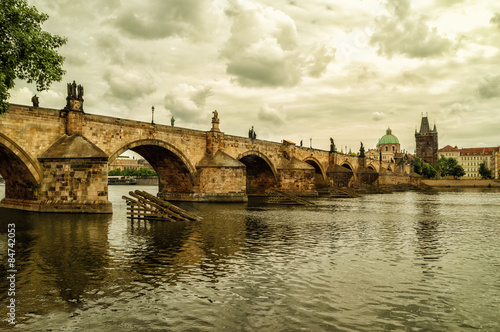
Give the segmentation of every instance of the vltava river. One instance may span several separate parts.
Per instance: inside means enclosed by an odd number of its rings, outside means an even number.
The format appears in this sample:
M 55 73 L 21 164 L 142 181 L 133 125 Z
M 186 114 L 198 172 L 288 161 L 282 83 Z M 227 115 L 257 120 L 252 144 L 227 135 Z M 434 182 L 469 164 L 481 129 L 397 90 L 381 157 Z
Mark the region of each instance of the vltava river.
M 351 199 L 316 199 L 313 207 L 293 207 L 258 204 L 198 204 L 189 206 L 205 219 L 199 222 L 131 222 L 126 219 L 126 207 L 120 196 L 137 187 L 110 186 L 110 199 L 114 205 L 114 215 L 63 215 L 26 213 L 0 209 L 0 276 L 1 327 L 7 326 L 8 281 L 7 276 L 7 228 L 9 223 L 15 223 L 17 273 L 15 294 L 17 329 L 24 331 L 391 331 L 500 331 L 500 191 L 467 190 L 430 194 L 411 192 L 367 196 Z M 143 187 L 149 192 L 156 193 L 156 187 Z

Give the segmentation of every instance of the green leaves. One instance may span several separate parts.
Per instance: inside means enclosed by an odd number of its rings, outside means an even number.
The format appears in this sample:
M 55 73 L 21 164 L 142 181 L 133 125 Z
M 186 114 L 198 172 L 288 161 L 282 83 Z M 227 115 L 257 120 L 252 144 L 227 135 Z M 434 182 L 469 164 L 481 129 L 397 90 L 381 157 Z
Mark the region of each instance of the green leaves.
M 63 37 L 51 34 L 42 30 L 42 24 L 48 19 L 48 15 L 39 12 L 35 7 L 29 6 L 26 0 L 0 0 L 0 114 L 5 112 L 9 106 L 6 102 L 9 96 L 8 90 L 14 87 L 14 79 L 20 79 L 30 83 L 35 83 L 38 91 L 47 90 L 52 82 L 61 80 L 65 72 L 62 68 L 64 58 L 56 52 L 56 49 L 65 44 L 67 40 Z
M 157 176 L 157 174 L 154 170 L 147 168 L 141 168 L 137 170 L 135 169 L 128 169 L 120 170 L 118 169 L 109 171 L 108 174 L 110 176 L 127 176 L 142 177 L 146 177 Z
M 448 158 L 447 158 L 442 155 L 440 159 L 438 160 L 436 169 L 440 172 L 441 176 L 453 176 L 455 179 L 463 176 L 466 174 L 462 166 L 458 165 L 458 161 L 452 157 Z
M 480 176 L 484 179 L 486 179 L 491 178 L 492 172 L 491 170 L 487 168 L 484 162 L 482 163 L 481 163 L 478 171 Z

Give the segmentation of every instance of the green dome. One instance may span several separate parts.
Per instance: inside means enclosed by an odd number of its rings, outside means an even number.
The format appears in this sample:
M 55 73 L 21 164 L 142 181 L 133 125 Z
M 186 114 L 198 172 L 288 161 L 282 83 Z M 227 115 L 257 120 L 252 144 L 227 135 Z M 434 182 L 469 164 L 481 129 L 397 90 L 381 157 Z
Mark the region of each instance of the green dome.
M 398 139 L 394 134 L 393 136 L 392 132 L 390 128 L 388 128 L 385 135 L 380 139 L 377 145 L 377 146 L 387 144 L 400 144 Z

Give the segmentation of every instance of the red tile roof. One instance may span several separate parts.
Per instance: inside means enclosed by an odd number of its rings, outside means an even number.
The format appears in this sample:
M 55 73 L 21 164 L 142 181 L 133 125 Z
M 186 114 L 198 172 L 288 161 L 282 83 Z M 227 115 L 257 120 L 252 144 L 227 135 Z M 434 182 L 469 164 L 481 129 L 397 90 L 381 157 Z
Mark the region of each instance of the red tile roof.
M 449 145 L 448 145 L 443 148 L 439 149 L 438 152 L 447 152 L 460 151 L 457 146 L 453 147 L 452 147 Z
M 470 148 L 460 149 L 461 155 L 491 155 L 500 148 L 496 147 L 485 147 L 483 148 Z

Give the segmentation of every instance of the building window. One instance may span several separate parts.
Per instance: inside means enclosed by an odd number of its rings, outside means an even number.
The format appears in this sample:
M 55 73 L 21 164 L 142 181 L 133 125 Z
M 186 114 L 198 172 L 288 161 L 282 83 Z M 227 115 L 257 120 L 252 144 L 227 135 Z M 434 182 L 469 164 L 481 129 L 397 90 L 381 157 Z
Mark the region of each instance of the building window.
M 388 147 L 386 145 L 385 149 L 386 153 L 388 151 Z

